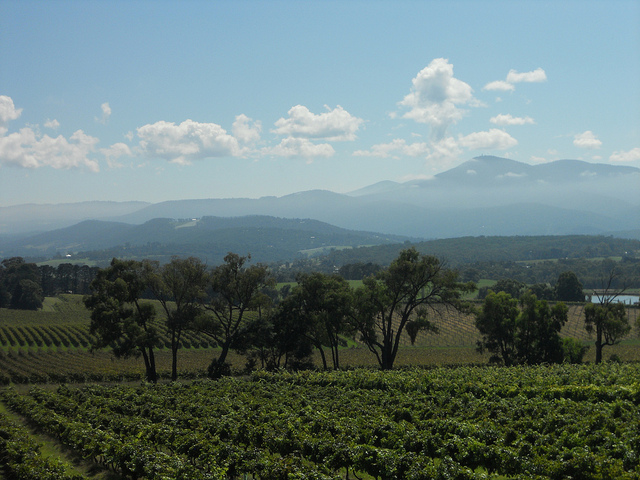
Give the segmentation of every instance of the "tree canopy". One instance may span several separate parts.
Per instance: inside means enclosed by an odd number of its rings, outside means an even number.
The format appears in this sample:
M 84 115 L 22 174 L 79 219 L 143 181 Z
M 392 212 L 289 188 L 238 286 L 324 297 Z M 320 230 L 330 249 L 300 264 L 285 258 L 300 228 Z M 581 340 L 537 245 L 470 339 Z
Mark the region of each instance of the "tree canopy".
M 375 276 L 364 279 L 362 287 L 358 288 L 355 294 L 356 310 L 355 316 L 362 341 L 376 357 L 380 366 L 384 370 L 392 369 L 397 355 L 401 336 L 409 321 L 415 317 L 419 318 L 421 327 L 425 329 L 436 328 L 426 317 L 429 308 L 436 304 L 455 309 L 463 308 L 462 295 L 475 289 L 475 285 L 471 283 L 464 284 L 457 282 L 457 273 L 446 269 L 438 258 L 421 254 L 414 248 L 402 250 L 389 267 L 378 272 Z

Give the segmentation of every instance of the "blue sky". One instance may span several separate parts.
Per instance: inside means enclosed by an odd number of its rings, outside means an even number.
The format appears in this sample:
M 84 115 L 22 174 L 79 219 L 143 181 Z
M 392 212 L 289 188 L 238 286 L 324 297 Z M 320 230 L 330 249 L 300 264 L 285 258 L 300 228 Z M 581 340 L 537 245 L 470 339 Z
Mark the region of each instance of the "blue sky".
M 481 154 L 497 155 L 532 164 L 567 158 L 640 167 L 640 1 L 628 1 L 241 1 L 128 2 L 0 0 L 0 206 L 28 203 L 60 203 L 93 200 L 139 200 L 153 202 L 176 199 L 278 196 L 314 188 L 348 192 L 383 180 L 404 181 L 432 176 Z

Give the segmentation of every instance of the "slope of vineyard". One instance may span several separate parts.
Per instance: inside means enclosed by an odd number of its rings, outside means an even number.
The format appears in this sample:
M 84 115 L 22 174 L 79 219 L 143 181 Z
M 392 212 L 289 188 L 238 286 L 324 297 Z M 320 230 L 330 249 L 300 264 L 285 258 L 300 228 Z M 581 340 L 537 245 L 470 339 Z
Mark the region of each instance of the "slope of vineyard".
M 586 480 L 637 479 L 640 475 L 640 392 L 638 383 L 640 364 L 606 364 L 596 365 L 565 365 L 526 367 L 467 367 L 385 372 L 360 369 L 346 372 L 258 373 L 249 378 L 159 385 L 62 387 L 46 390 L 34 387 L 26 394 L 7 388 L 0 393 L 2 402 L 82 457 L 92 459 L 128 479 L 296 479 L 336 480 L 353 478 L 394 480 L 451 479 L 547 479 L 578 478 Z
M 115 359 L 109 350 L 90 351 L 91 337 L 89 330 L 90 317 L 82 302 L 82 297 L 77 295 L 62 295 L 56 299 L 48 298 L 42 311 L 25 311 L 0 309 L 0 383 L 23 383 L 137 380 L 142 378 L 143 368 L 140 358 Z M 438 329 L 438 333 L 419 333 L 413 347 L 406 332 L 401 338 L 401 348 L 396 362 L 396 366 L 425 365 L 486 364 L 489 356 L 477 354 L 475 347 L 480 336 L 475 327 L 473 315 L 437 307 L 430 317 Z M 202 376 L 217 352 L 210 337 L 192 332 L 184 332 L 178 359 L 178 371 L 181 378 L 196 378 Z M 340 351 L 341 365 L 345 367 L 376 366 L 376 359 L 367 349 L 356 341 Z M 569 320 L 562 331 L 562 335 L 579 339 L 591 346 L 594 340 L 584 330 L 583 305 L 576 304 L 569 307 Z M 640 347 L 636 345 L 637 331 L 634 327 L 623 344 L 605 348 L 605 359 L 614 354 L 624 361 L 640 360 Z M 158 372 L 163 377 L 168 377 L 170 370 L 170 339 L 165 334 L 162 338 L 163 347 L 157 353 Z M 235 372 L 243 371 L 246 359 L 233 353 L 228 360 Z M 638 308 L 628 307 L 630 324 L 635 325 L 639 312 Z M 594 361 L 594 348 L 589 348 L 585 361 Z M 159 314 L 157 321 L 160 327 L 165 318 Z M 315 364 L 322 365 L 316 351 Z

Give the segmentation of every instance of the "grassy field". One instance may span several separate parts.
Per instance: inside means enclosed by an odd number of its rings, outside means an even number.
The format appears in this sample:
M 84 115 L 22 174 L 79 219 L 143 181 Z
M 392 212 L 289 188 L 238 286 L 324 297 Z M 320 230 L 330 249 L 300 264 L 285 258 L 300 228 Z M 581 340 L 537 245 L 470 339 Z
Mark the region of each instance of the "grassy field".
M 0 309 L 0 383 L 30 383 L 71 381 L 80 382 L 106 380 L 112 381 L 141 379 L 143 372 L 142 360 L 134 358 L 117 359 L 107 350 L 91 352 L 90 347 L 92 338 L 89 332 L 90 315 L 82 303 L 82 296 L 62 294 L 59 298 L 46 298 L 42 311 L 23 311 Z M 474 325 L 474 316 L 440 308 L 431 315 L 431 319 L 438 327 L 438 334 L 420 332 L 413 346 L 406 334 L 401 339 L 401 348 L 396 363 L 398 367 L 413 365 L 424 366 L 474 364 L 486 364 L 489 356 L 476 353 L 475 346 L 480 337 Z M 179 357 L 179 373 L 184 378 L 196 378 L 204 375 L 207 367 L 218 352 L 208 337 L 190 332 L 185 334 Z M 640 345 L 636 323 L 640 309 L 631 307 L 627 310 L 633 330 L 621 345 L 604 348 L 605 359 L 615 354 L 623 361 L 640 361 Z M 376 367 L 376 359 L 365 347 L 352 341 L 349 346 L 340 351 L 342 367 Z M 576 338 L 591 346 L 594 340 L 584 330 L 583 304 L 572 304 L 569 309 L 569 320 L 561 332 L 563 336 Z M 157 371 L 164 377 L 169 377 L 171 362 L 169 348 L 170 342 L 167 336 L 157 355 Z M 233 353 L 228 360 L 235 372 L 242 372 L 246 359 Z M 587 352 L 585 361 L 594 362 L 595 351 L 592 346 Z M 316 365 L 321 365 L 320 356 L 316 354 Z

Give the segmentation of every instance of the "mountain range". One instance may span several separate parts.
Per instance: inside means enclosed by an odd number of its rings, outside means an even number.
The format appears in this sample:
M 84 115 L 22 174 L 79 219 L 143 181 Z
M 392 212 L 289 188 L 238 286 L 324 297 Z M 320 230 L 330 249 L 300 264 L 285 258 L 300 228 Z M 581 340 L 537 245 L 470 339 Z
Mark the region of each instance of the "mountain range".
M 468 236 L 602 234 L 640 238 L 640 169 L 574 160 L 562 160 L 536 165 L 490 156 L 480 156 L 428 179 L 400 183 L 385 181 L 345 194 L 321 190 L 306 191 L 280 197 L 178 200 L 152 204 L 143 202 L 89 202 L 53 205 L 19 205 L 0 208 L 0 256 L 11 247 L 30 245 L 35 248 L 58 247 L 66 243 L 80 249 L 105 248 L 118 242 L 134 244 L 151 241 L 140 233 L 142 226 L 155 219 L 180 219 L 183 226 L 196 219 L 198 228 L 176 229 L 176 224 L 169 223 L 164 235 L 155 234 L 155 240 L 176 244 L 194 240 L 192 235 L 211 235 L 212 230 L 222 232 L 223 218 L 246 217 L 242 226 L 228 224 L 228 228 L 253 228 L 262 221 L 279 230 L 301 231 L 282 220 L 289 219 L 306 219 L 318 221 L 314 228 L 324 224 L 339 228 L 342 236 L 348 230 L 356 231 L 348 244 L 371 244 L 376 237 L 387 241 L 405 238 L 426 239 Z M 74 230 L 58 230 L 84 222 Z M 214 220 L 202 222 L 203 217 L 218 217 Z M 377 236 L 363 232 L 381 232 Z M 98 239 L 89 241 L 87 234 Z

